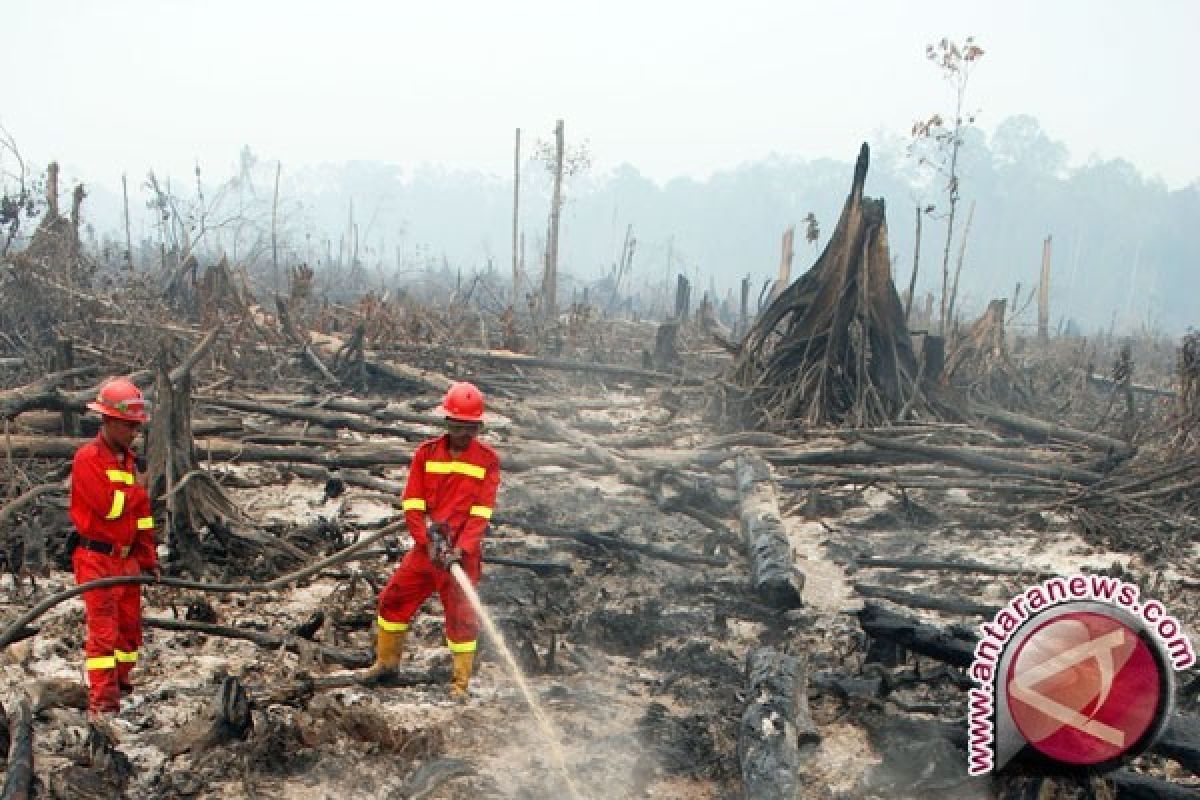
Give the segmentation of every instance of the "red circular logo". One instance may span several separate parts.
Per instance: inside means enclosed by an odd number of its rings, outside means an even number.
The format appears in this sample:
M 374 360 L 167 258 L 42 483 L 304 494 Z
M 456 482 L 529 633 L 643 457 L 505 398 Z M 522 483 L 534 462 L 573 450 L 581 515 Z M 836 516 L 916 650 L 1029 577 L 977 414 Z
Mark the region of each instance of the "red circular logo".
M 1059 616 L 1038 626 L 1023 640 L 1009 666 L 1005 687 L 1011 716 L 1024 739 L 1041 754 L 1068 765 L 1089 766 L 1115 759 L 1134 749 L 1158 717 L 1163 700 L 1161 666 L 1137 631 L 1112 616 L 1092 611 L 1078 611 Z

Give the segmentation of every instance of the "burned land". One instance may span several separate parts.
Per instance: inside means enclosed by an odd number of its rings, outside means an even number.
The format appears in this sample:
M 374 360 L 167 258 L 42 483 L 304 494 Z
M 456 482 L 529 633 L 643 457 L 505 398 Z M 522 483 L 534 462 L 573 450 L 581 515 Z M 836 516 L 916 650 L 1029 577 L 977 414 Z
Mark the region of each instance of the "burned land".
M 1006 328 L 1004 299 L 945 335 L 931 335 L 928 309 L 906 307 L 892 281 L 883 204 L 864 195 L 869 156 L 864 146 L 839 223 L 810 270 L 728 315 L 707 298 L 693 308 L 686 277 L 662 319 L 636 319 L 583 296 L 566 308 L 496 304 L 509 293 L 492 272 L 438 296 L 373 292 L 331 300 L 310 268 L 293 266 L 278 294 L 256 289 L 241 265 L 173 253 L 158 271 L 96 262 L 79 243 L 80 200 L 66 216 L 53 207 L 26 248 L 0 259 L 0 416 L 4 421 L 0 530 L 7 573 L 2 591 L 5 797 L 562 798 L 571 793 L 551 751 L 558 746 L 579 796 L 591 798 L 1193 797 L 1200 788 L 1200 675 L 1179 673 L 1174 721 L 1153 748 L 1123 769 L 1094 779 L 1018 772 L 967 778 L 967 669 L 980 625 L 1023 588 L 1051 575 L 1085 572 L 1122 578 L 1167 605 L 1190 632 L 1200 613 L 1200 341 L 1017 335 Z M 484 639 L 468 702 L 451 702 L 441 606 L 432 599 L 416 618 L 400 672 L 368 681 L 378 593 L 408 546 L 399 499 L 415 444 L 440 432 L 436 406 L 453 380 L 472 380 L 489 398 L 484 438 L 500 453 L 504 477 L 487 541 L 481 595 L 555 730 L 548 742 L 491 641 Z M 144 441 L 167 581 L 144 586 L 145 641 L 132 695 L 108 732 L 88 726 L 81 600 L 51 601 L 74 585 L 65 556 L 69 458 L 98 425 L 84 410 L 105 375 L 129 375 L 153 401 Z

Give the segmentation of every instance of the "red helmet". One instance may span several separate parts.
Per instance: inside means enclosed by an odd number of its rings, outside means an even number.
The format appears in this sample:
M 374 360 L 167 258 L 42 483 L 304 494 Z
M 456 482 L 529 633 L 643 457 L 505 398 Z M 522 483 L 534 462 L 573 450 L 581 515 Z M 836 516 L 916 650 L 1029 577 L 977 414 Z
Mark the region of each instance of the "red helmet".
M 483 421 L 484 401 L 482 393 L 472 384 L 468 382 L 457 382 L 450 387 L 442 404 L 441 409 L 449 419 L 471 422 L 479 422 Z
M 87 403 L 87 408 L 106 416 L 133 422 L 144 423 L 148 419 L 145 408 L 145 402 L 142 391 L 126 377 L 108 379 L 101 385 L 96 401 Z

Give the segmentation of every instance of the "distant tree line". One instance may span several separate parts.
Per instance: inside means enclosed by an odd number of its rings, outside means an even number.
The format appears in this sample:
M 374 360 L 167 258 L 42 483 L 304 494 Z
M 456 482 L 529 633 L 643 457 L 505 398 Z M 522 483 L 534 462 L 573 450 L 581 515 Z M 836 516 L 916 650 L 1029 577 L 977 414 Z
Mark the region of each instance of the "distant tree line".
M 1071 168 L 1067 146 L 1051 138 L 1031 116 L 1002 120 L 989 138 L 977 127 L 964 128 L 957 166 L 962 202 L 975 207 L 954 315 L 966 320 L 981 313 L 991 298 L 1017 296 L 1015 326 L 1032 326 L 1036 320 L 1025 302 L 1039 281 L 1043 241 L 1052 236 L 1051 325 L 1089 331 L 1152 328 L 1171 333 L 1200 325 L 1195 299 L 1200 293 L 1200 180 L 1175 191 L 1123 160 L 1095 160 Z M 678 272 L 690 277 L 696 297 L 714 291 L 720 300 L 738 294 L 742 279 L 749 275 L 756 290 L 777 272 L 782 232 L 791 225 L 831 231 L 847 190 L 858 142 L 846 142 L 846 161 L 775 155 L 700 179 L 679 178 L 658 184 L 627 163 L 601 175 L 591 168 L 571 177 L 562 214 L 559 286 L 565 298 L 620 271 L 622 292 L 666 294 Z M 279 261 L 290 264 L 307 262 L 318 270 L 338 267 L 341 287 L 347 270 L 361 286 L 384 288 L 422 280 L 431 273 L 456 275 L 493 270 L 509 275 L 512 249 L 512 178 L 429 166 L 407 167 L 374 161 L 291 169 L 283 164 L 278 213 Z M 195 247 L 200 261 L 237 249 L 238 261 L 256 260 L 259 274 L 268 277 L 275 161 L 242 154 L 240 173 L 223 184 L 203 185 L 198 177 L 174 182 L 174 193 L 210 226 Z M 886 198 L 894 278 L 901 291 L 908 286 L 914 242 L 914 209 L 932 204 L 940 188 L 912 162 L 902 138 L 883 134 L 872 145 L 872 165 L 866 193 Z M 532 291 L 540 279 L 551 185 L 545 169 L 533 162 L 522 174 L 520 225 L 525 280 Z M 91 186 L 86 214 L 104 242 L 124 242 L 120 189 Z M 157 242 L 160 220 L 134 221 L 135 249 L 144 260 L 163 256 Z M 915 293 L 941 292 L 941 264 L 924 262 Z M 796 247 L 793 277 L 807 269 L 825 242 L 820 238 Z M 927 218 L 922 234 L 923 252 L 940 254 L 946 230 Z M 622 259 L 629 225 L 638 245 L 632 259 Z M 162 197 L 146 195 L 138 206 L 162 206 Z

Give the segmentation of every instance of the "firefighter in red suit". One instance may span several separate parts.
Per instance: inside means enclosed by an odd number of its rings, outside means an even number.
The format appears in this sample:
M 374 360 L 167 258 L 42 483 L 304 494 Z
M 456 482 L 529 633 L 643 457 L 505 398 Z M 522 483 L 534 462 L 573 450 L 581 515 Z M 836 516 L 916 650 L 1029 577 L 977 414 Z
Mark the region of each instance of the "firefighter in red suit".
M 122 377 L 104 382 L 95 401 L 86 405 L 103 416 L 99 435 L 75 453 L 71 474 L 69 511 L 77 539 L 72 559 L 77 584 L 107 577 L 134 576 L 149 572 L 159 576 L 154 523 L 143 471 L 139 471 L 131 445 L 147 417 L 143 395 L 133 383 Z M 91 590 L 84 593 L 86 628 L 85 652 L 89 691 L 88 713 L 95 719 L 119 711 L 121 696 L 132 691 L 130 673 L 136 664 L 142 639 L 140 585 L 128 584 Z
M 376 661 L 370 671 L 376 677 L 394 670 L 400 659 L 411 620 L 430 593 L 437 591 L 444 607 L 446 640 L 453 657 L 452 697 L 465 700 L 473 665 L 479 624 L 475 613 L 448 568 L 457 561 L 474 586 L 481 578 L 482 540 L 489 524 L 500 479 L 500 462 L 494 450 L 476 438 L 483 419 L 484 399 L 476 386 L 460 381 L 448 390 L 441 408 L 447 419 L 447 434 L 420 444 L 412 459 L 402 501 L 407 527 L 414 543 L 378 598 Z M 430 526 L 444 537 L 448 548 L 439 554 Z

